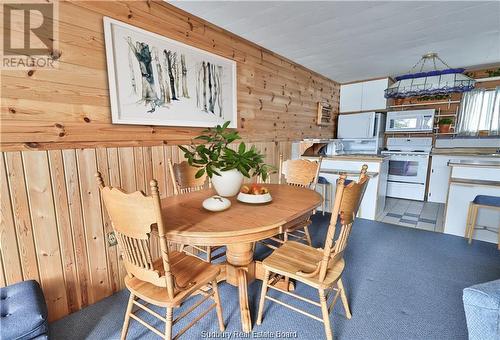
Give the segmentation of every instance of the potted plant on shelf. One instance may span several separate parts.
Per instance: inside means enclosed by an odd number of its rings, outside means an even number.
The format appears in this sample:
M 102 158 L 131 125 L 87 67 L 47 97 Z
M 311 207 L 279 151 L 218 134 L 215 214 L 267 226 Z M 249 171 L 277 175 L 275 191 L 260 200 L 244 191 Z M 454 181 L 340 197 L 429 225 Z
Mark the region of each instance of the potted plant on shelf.
M 237 131 L 228 131 L 227 127 L 231 122 L 227 121 L 222 126 L 218 125 L 214 128 L 209 128 L 201 132 L 203 133 L 193 139 L 204 143 L 185 147 L 179 146 L 188 162 L 192 166 L 200 168 L 196 174 L 197 179 L 206 173 L 211 180 L 215 189 L 220 196 L 229 197 L 236 195 L 238 193 L 243 181 L 243 176 L 248 178 L 255 177 L 261 177 L 264 182 L 268 176 L 275 168 L 264 163 L 264 156 L 253 146 L 248 149 L 244 142 L 240 142 L 237 148 L 231 148 L 229 144 L 242 138 Z
M 453 123 L 453 120 L 449 118 L 441 118 L 438 123 L 439 129 L 439 133 L 449 133 L 450 131 L 451 124 Z

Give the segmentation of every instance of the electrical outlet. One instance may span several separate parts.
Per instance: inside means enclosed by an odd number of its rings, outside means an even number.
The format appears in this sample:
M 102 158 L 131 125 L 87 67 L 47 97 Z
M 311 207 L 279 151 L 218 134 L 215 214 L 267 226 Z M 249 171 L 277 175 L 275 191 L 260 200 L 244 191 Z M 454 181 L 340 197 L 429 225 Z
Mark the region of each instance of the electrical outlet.
M 114 231 L 107 233 L 107 237 L 109 246 L 110 247 L 117 245 L 117 239 L 115 234 Z

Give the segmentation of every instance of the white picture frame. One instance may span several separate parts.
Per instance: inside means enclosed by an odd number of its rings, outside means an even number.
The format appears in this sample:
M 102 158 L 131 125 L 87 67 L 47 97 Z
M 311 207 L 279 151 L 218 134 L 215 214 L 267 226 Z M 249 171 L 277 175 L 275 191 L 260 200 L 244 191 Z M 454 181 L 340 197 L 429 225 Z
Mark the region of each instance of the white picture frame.
M 212 127 L 230 120 L 230 128 L 237 128 L 237 99 L 236 62 L 232 60 L 122 22 L 108 17 L 103 18 L 111 111 L 113 124 L 201 127 Z

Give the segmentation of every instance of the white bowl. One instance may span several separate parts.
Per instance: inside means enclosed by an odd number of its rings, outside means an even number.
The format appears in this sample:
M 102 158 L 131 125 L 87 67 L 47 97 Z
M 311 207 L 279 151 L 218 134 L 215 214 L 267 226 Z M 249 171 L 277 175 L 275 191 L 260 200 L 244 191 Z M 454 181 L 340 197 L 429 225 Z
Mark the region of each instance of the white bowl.
M 213 196 L 208 198 L 203 201 L 202 206 L 207 210 L 215 212 L 219 211 L 223 211 L 227 209 L 231 206 L 231 202 L 226 198 L 219 196 Z
M 253 204 L 259 204 L 271 202 L 272 200 L 270 193 L 262 194 L 259 195 L 247 194 L 240 192 L 237 197 L 237 200 L 241 202 Z

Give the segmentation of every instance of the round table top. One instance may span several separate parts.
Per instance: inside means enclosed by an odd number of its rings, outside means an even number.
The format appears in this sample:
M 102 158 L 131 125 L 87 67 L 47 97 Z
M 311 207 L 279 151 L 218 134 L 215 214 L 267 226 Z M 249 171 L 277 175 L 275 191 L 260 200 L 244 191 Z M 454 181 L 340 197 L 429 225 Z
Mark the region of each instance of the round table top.
M 202 206 L 203 200 L 217 194 L 213 189 L 209 189 L 162 199 L 162 213 L 168 240 L 180 243 L 202 245 L 223 245 L 257 241 L 278 234 L 281 227 L 289 222 L 299 219 L 313 210 L 321 204 L 322 198 L 320 194 L 315 191 L 305 188 L 291 186 L 284 184 L 264 184 L 269 190 L 273 200 L 269 203 L 256 205 L 239 202 L 235 197 L 229 198 L 232 204 L 229 209 L 221 212 L 213 212 L 205 210 Z

